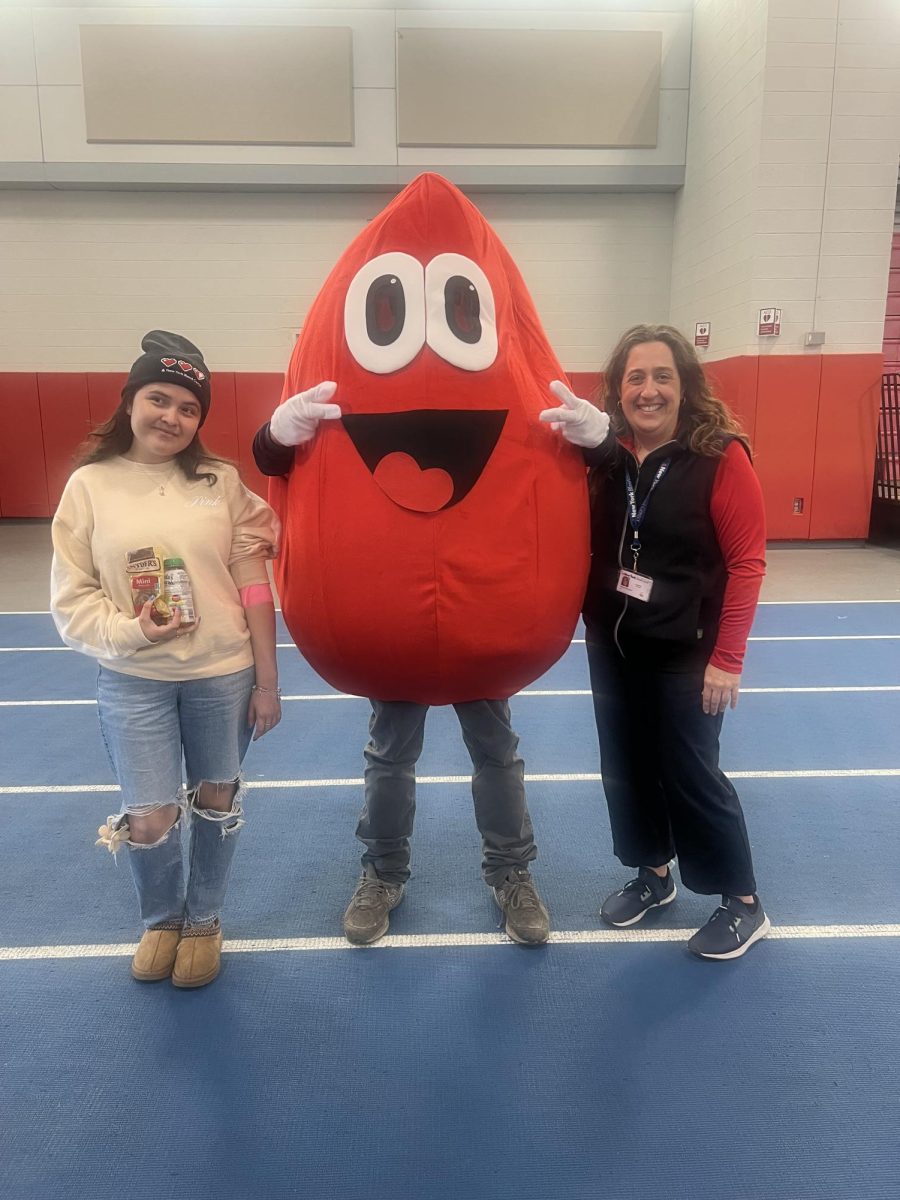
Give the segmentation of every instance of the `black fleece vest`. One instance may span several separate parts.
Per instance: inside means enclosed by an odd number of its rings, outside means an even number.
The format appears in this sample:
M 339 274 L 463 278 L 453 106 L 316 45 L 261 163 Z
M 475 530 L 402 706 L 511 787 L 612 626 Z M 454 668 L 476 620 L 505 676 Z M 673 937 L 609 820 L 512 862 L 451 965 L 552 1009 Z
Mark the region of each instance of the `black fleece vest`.
M 715 643 L 726 581 L 725 565 L 710 513 L 710 498 L 721 458 L 696 454 L 675 441 L 650 453 L 639 467 L 634 455 L 617 444 L 611 462 L 592 469 L 592 562 L 584 608 L 588 640 L 604 640 L 613 637 L 626 658 L 669 670 L 703 670 Z M 654 579 L 650 600 L 645 602 L 615 591 L 620 569 L 633 569 L 632 536 L 625 491 L 625 468 L 627 463 L 635 489 L 638 509 L 649 490 L 660 464 L 667 458 L 671 459 L 668 471 L 653 492 L 640 531 L 641 550 L 636 571 Z

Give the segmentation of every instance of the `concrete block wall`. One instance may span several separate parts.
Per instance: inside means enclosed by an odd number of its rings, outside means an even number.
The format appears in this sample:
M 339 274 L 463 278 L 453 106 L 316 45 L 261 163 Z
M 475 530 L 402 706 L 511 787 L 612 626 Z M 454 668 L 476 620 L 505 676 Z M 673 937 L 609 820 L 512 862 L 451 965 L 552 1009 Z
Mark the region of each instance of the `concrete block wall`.
M 767 503 L 770 535 L 777 538 L 863 538 L 868 530 L 900 135 L 900 7 L 887 0 L 699 0 L 695 6 L 691 112 L 685 182 L 675 208 L 671 317 L 690 334 L 697 320 L 712 323 L 710 346 L 702 353 L 753 435 Z M 780 337 L 757 335 L 758 311 L 767 306 L 783 310 Z M 824 346 L 806 347 L 805 334 L 823 332 Z
M 683 178 L 690 61 L 691 0 L 578 0 L 562 5 L 524 0 L 492 6 L 473 0 L 335 0 L 318 6 L 298 0 L 267 0 L 264 5 L 206 2 L 155 4 L 145 0 L 98 0 L 83 6 L 69 0 L 31 4 L 0 4 L 0 179 L 65 186 L 130 184 L 325 187 L 382 187 L 406 183 L 424 169 L 442 170 L 457 182 L 542 187 L 623 185 L 636 182 L 674 189 Z M 199 37 L 205 25 L 342 26 L 352 29 L 354 137 L 353 146 L 318 146 L 89 144 L 86 139 L 79 28 L 80 24 L 174 24 Z M 401 29 L 425 27 L 460 29 L 659 30 L 662 38 L 658 144 L 648 148 L 400 148 L 397 144 L 396 37 Z

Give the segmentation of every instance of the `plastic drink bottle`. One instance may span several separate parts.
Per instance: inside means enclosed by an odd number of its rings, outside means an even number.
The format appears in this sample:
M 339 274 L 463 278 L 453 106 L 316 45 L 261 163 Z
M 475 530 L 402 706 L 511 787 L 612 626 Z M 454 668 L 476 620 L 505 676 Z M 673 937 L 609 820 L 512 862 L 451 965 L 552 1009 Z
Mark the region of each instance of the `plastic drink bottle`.
M 166 601 L 170 608 L 176 605 L 181 609 L 181 626 L 185 628 L 196 624 L 197 619 L 190 580 L 181 558 L 165 558 L 164 563 L 164 584 Z

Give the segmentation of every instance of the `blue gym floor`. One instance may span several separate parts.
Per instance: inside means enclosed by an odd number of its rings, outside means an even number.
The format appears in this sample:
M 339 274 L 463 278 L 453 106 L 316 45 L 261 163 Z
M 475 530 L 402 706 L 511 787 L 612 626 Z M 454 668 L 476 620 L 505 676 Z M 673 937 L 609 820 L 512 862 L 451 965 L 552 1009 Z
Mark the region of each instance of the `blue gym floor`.
M 226 916 L 226 964 L 217 983 L 196 993 L 132 982 L 127 965 L 138 930 L 129 868 L 93 846 L 96 828 L 119 804 L 95 720 L 95 665 L 61 646 L 46 613 L 0 615 L 0 983 L 0 1196 L 7 1200 L 191 1197 L 260 1200 L 598 1200 L 896 1200 L 900 1194 L 900 1029 L 896 1016 L 900 982 L 900 603 L 763 604 L 755 623 L 739 709 L 726 717 L 721 760 L 741 793 L 773 935 L 735 964 L 706 964 L 688 956 L 683 943 L 717 902 L 680 890 L 678 901 L 631 934 L 607 930 L 596 915 L 602 897 L 628 877 L 611 855 L 582 643 L 512 703 L 540 851 L 534 871 L 556 930 L 552 944 L 534 951 L 512 945 L 497 930 L 497 912 L 480 876 L 466 755 L 452 710 L 431 710 L 423 755 L 412 881 L 382 946 L 354 951 L 340 938 L 340 919 L 359 870 L 353 831 L 360 802 L 366 702 L 335 695 L 288 645 L 279 650 L 286 716 L 280 728 L 250 750 L 245 766 L 251 788 Z

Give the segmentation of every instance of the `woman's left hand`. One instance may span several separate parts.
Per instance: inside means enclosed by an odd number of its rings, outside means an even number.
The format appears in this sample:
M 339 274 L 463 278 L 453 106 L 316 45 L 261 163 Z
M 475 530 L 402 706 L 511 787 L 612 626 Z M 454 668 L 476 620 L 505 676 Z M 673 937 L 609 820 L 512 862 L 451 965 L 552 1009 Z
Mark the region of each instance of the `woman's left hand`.
M 281 721 L 281 706 L 279 698 L 274 691 L 263 691 L 253 690 L 251 694 L 248 712 L 248 725 L 256 727 L 252 740 L 256 741 L 276 726 Z
M 720 712 L 724 712 L 727 707 L 735 708 L 738 700 L 741 675 L 728 673 L 708 663 L 704 675 L 704 683 L 702 695 L 702 705 L 704 713 L 715 716 Z

